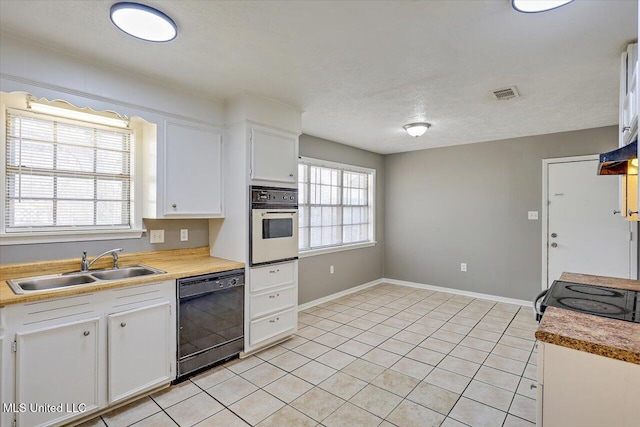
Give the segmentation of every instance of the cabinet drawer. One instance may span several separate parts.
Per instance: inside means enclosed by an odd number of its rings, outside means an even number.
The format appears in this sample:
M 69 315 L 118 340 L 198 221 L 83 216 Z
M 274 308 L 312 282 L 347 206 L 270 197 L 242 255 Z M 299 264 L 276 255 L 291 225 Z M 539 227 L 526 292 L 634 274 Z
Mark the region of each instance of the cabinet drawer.
M 263 267 L 253 268 L 250 271 L 250 291 L 253 292 L 277 286 L 295 283 L 295 262 L 289 262 L 291 263 L 276 264 Z
M 297 324 L 297 312 L 295 308 L 281 312 L 277 313 L 259 320 L 252 321 L 250 324 L 250 345 L 254 346 L 262 342 L 270 339 L 286 332 L 294 332 Z
M 250 300 L 250 316 L 252 320 L 258 317 L 295 306 L 296 290 L 295 286 L 287 288 L 280 289 L 258 295 L 251 295 Z

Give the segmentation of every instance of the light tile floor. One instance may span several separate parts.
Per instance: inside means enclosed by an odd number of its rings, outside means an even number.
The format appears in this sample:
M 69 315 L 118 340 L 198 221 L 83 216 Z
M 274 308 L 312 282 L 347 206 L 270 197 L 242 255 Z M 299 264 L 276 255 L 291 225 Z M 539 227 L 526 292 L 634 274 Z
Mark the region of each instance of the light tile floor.
M 304 311 L 299 314 L 299 331 L 293 339 L 244 359 L 229 362 L 182 383 L 87 422 L 84 426 L 247 426 L 379 426 L 476 426 L 503 427 L 533 426 L 535 422 L 536 392 L 531 386 L 536 378 L 535 323 L 530 308 L 421 289 L 385 284 L 381 284 Z

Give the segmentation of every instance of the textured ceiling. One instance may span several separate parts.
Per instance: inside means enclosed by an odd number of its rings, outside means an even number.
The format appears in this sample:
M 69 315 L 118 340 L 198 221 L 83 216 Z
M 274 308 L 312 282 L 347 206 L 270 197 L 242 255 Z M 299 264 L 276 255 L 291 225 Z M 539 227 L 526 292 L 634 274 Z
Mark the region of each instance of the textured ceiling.
M 388 153 L 596 127 L 617 123 L 620 51 L 637 38 L 637 2 L 633 0 L 581 0 L 544 14 L 520 14 L 511 9 L 508 0 L 406 1 L 245 1 L 139 0 L 169 14 L 179 26 L 179 37 L 169 44 L 146 43 L 127 36 L 112 25 L 107 14 L 113 1 L 0 0 L 0 25 L 5 29 L 43 43 L 157 78 L 161 83 L 189 87 L 222 100 L 244 91 L 280 100 L 303 110 L 303 132 L 381 153 Z M 403 124 L 424 120 L 434 124 L 424 137 L 412 138 L 403 131 Z M 522 97 L 508 101 L 495 101 L 489 91 L 516 84 Z

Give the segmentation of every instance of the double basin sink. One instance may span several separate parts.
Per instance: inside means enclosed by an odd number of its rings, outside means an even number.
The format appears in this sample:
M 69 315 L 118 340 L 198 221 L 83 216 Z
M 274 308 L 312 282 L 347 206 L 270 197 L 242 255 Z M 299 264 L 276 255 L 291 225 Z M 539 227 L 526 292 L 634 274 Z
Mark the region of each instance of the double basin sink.
M 84 285 L 119 280 L 141 276 L 161 274 L 165 273 L 165 271 L 142 265 L 135 265 L 115 269 L 97 270 L 82 272 L 33 277 L 21 279 L 9 280 L 8 283 L 12 290 L 17 294 L 22 294 Z

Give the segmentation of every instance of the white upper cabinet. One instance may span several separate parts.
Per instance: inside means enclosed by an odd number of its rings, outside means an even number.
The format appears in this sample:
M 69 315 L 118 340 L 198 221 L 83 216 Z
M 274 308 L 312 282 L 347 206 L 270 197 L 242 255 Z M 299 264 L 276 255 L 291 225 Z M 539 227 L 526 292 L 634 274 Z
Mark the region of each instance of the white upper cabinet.
M 151 158 L 156 158 L 157 164 L 147 164 L 145 173 L 144 210 L 143 217 L 148 218 L 223 218 L 223 187 L 222 142 L 221 132 L 215 128 L 193 123 L 175 120 L 165 120 L 164 125 L 164 134 L 162 139 L 159 134 L 156 148 L 153 142 L 147 144 L 145 155 Z
M 623 146 L 633 141 L 638 133 L 638 43 L 628 45 L 626 52 L 622 53 L 621 62 L 620 93 L 620 109 L 619 126 L 620 130 L 619 139 L 619 146 Z
M 251 160 L 250 175 L 252 180 L 279 183 L 295 184 L 297 181 L 297 173 L 298 139 L 297 135 L 289 134 L 282 132 L 254 127 L 250 127 Z

